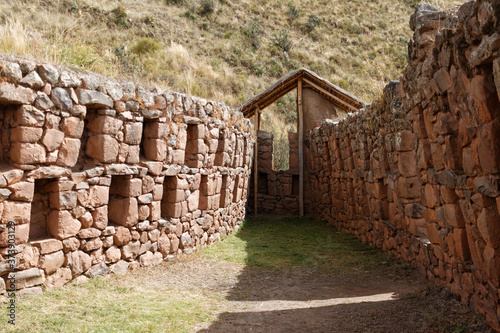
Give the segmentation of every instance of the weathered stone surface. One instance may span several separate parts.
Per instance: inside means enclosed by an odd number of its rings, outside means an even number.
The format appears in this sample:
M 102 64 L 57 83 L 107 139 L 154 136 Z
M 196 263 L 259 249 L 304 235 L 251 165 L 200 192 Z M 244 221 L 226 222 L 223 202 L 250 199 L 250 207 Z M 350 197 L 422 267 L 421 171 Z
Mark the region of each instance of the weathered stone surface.
M 128 244 L 131 240 L 131 235 L 129 229 L 125 227 L 118 227 L 114 228 L 116 229 L 114 236 L 113 234 L 114 243 L 118 246 L 122 246 Z
M 72 272 L 73 276 L 74 277 L 79 275 L 87 271 L 91 266 L 91 260 L 89 255 L 82 251 L 78 250 L 74 252 L 71 252 L 67 259 L 68 261 L 68 265 Z
M 34 102 L 36 95 L 31 89 L 20 86 L 16 86 L 13 84 L 5 82 L 0 82 L 0 104 L 30 104 Z
M 51 84 L 53 85 L 58 82 L 59 77 L 59 73 L 56 68 L 51 65 L 47 64 L 43 64 L 38 66 L 37 70 L 41 77 L 43 79 L 47 81 Z
M 128 244 L 122 247 L 121 251 L 122 255 L 122 259 L 127 260 L 134 259 L 138 256 L 141 244 L 140 241 L 134 241 L 136 242 L 131 242 Z
M 59 251 L 54 253 L 45 255 L 42 259 L 42 263 L 41 267 L 45 272 L 47 276 L 52 274 L 56 272 L 59 268 L 63 266 L 65 260 L 63 251 Z
M 79 152 L 80 154 L 81 141 L 78 139 L 65 138 L 62 142 L 61 146 L 60 146 L 56 164 L 57 163 L 59 166 L 71 167 L 75 166 L 78 160 Z
M 112 137 L 108 135 L 94 135 L 90 137 L 87 143 L 86 150 L 86 154 L 90 157 L 95 159 L 103 163 L 110 163 L 117 162 L 117 160 L 119 149 L 119 145 L 117 141 Z
M 16 127 L 11 129 L 10 132 L 11 140 L 15 142 L 32 143 L 36 143 L 41 137 L 43 133 L 43 129 L 42 128 L 34 127 L 29 127 L 19 126 L 21 127 Z
M 47 129 L 44 134 L 42 141 L 43 144 L 49 152 L 59 148 L 64 138 L 64 133 L 58 130 L 52 129 Z
M 51 101 L 53 102 L 56 107 L 64 111 L 70 110 L 73 106 L 73 102 L 70 96 L 66 90 L 62 88 L 54 88 L 52 91 L 51 97 Z
M 51 235 L 59 239 L 63 239 L 71 237 L 77 234 L 81 227 L 81 223 L 71 215 L 71 213 L 67 211 L 59 211 L 55 210 L 50 213 L 47 218 L 47 226 L 49 230 Z
M 45 150 L 43 146 L 35 143 L 19 143 L 17 142 L 12 144 L 10 149 L 9 154 L 10 159 L 15 163 L 20 164 L 35 164 L 44 163 L 46 160 L 46 155 Z
M 13 200 L 30 202 L 33 200 L 34 188 L 34 183 L 26 182 L 20 182 L 13 185 L 9 186 L 9 188 L 12 192 L 9 199 Z
M 45 84 L 36 71 L 32 71 L 21 80 L 20 83 L 27 86 L 31 88 L 38 89 L 42 88 Z
M 7 290 L 15 289 L 15 290 L 27 288 L 43 284 L 44 280 L 44 276 L 43 271 L 37 268 L 33 268 L 31 269 L 19 272 L 12 272 L 8 274 L 7 279 Z M 14 285 L 11 284 L 12 281 L 15 281 Z
M 42 240 L 31 242 L 30 242 L 32 246 L 39 248 L 40 252 L 41 255 L 53 253 L 63 249 L 63 244 L 60 240 L 52 239 L 45 239 L 47 240 Z
M 88 107 L 104 107 L 113 108 L 113 99 L 108 96 L 100 92 L 92 90 L 81 89 L 77 89 L 76 91 L 78 99 L 79 99 L 80 103 Z
M 110 201 L 109 206 L 109 217 L 110 221 L 127 227 L 131 227 L 138 223 L 138 204 L 136 198 L 124 198 L 122 199 L 117 199 Z
M 111 266 L 111 273 L 115 274 L 120 275 L 126 274 L 128 272 L 129 264 L 127 261 L 121 260 L 115 264 Z
M 71 269 L 70 269 L 66 267 L 62 267 L 64 268 L 59 268 L 55 273 L 47 277 L 46 281 L 44 285 L 45 286 L 47 290 L 51 290 L 56 289 L 61 287 L 67 283 L 72 280 L 72 274 Z

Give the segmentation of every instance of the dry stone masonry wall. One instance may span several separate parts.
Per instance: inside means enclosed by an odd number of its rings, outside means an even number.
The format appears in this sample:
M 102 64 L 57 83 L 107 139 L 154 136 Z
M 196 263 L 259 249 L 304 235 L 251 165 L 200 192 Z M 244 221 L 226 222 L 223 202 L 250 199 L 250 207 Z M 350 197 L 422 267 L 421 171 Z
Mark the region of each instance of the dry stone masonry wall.
M 500 3 L 496 1 L 472 1 L 455 10 L 444 12 L 430 5 L 418 5 L 410 23 L 414 36 L 409 46 L 409 64 L 400 83 L 395 81 L 386 88 L 383 98 L 365 110 L 338 123 L 327 121 L 310 133 L 311 184 L 315 194 L 316 214 L 336 226 L 358 236 L 364 241 L 395 253 L 418 266 L 429 279 L 461 296 L 463 303 L 470 303 L 485 316 L 492 327 L 499 331 L 500 241 Z
M 273 134 L 265 131 L 258 131 L 257 137 L 258 143 L 258 162 L 257 166 L 258 170 L 257 198 L 258 202 L 257 208 L 259 214 L 286 215 L 299 215 L 298 193 L 299 191 L 299 170 L 298 147 L 298 134 L 294 132 L 288 132 L 289 146 L 289 170 L 274 170 L 273 165 Z M 253 211 L 254 205 L 254 175 L 252 172 L 252 177 L 250 181 L 248 197 L 248 206 L 250 211 Z
M 15 289 L 22 289 L 21 293 L 38 293 L 42 285 L 48 288 L 58 287 L 83 274 L 89 277 L 113 272 L 122 273 L 140 266 L 151 266 L 180 253 L 189 253 L 198 248 L 213 243 L 239 228 L 245 215 L 246 193 L 253 152 L 252 126 L 241 113 L 235 112 L 222 104 L 156 88 L 150 89 L 127 82 L 120 82 L 20 59 L 0 60 L 0 130 L 1 134 L 0 169 L 0 299 L 11 288 L 10 281 L 16 281 Z M 15 247 L 9 245 L 10 221 L 15 223 Z M 9 252 L 16 257 L 15 274 L 8 261 Z

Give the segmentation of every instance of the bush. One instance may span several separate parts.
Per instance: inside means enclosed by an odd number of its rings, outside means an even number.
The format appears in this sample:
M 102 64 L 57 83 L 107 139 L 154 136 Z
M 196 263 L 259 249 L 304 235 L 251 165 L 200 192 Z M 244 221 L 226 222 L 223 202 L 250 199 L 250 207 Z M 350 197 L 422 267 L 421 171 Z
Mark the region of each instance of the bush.
M 121 6 L 119 6 L 115 8 L 110 12 L 113 23 L 117 24 L 115 25 L 120 25 L 126 27 L 127 27 L 127 15 L 124 8 Z
M 254 50 L 258 49 L 260 46 L 261 41 L 260 40 L 260 36 L 262 32 L 262 30 L 259 24 L 255 22 L 250 22 L 243 30 L 242 32 L 244 36 L 246 36 L 250 44 Z
M 274 45 L 278 47 L 284 52 L 288 52 L 292 49 L 293 44 L 290 38 L 286 29 L 282 29 L 279 33 L 274 35 L 271 39 L 271 41 Z
M 213 14 L 215 10 L 215 5 L 214 0 L 201 0 L 201 2 L 199 10 L 199 14 L 202 16 L 209 16 Z
M 132 52 L 138 55 L 155 52 L 161 49 L 161 46 L 155 41 L 149 38 L 145 37 L 139 40 L 131 49 Z
M 289 8 L 288 13 L 287 13 L 291 20 L 294 20 L 299 17 L 299 11 L 293 4 L 289 4 Z
M 321 21 L 318 17 L 314 15 L 310 15 L 305 25 L 306 29 L 308 32 L 312 32 L 317 26 L 321 25 Z

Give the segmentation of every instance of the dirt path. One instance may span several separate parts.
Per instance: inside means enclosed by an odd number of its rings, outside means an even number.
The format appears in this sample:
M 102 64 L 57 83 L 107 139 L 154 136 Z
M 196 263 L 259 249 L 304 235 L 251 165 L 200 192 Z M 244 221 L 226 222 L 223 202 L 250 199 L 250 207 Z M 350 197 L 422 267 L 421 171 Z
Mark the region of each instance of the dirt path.
M 127 282 L 136 285 L 140 283 L 143 288 L 186 292 L 207 295 L 217 300 L 214 310 L 215 320 L 198 324 L 193 328 L 192 332 L 452 332 L 471 332 L 489 332 L 487 325 L 461 305 L 448 293 L 438 288 L 433 288 L 413 270 L 402 270 L 392 267 L 381 267 L 371 271 L 327 272 L 297 268 L 277 271 L 247 267 L 238 264 L 208 259 L 199 254 L 148 270 L 136 276 L 123 277 Z M 135 277 L 141 281 L 130 281 Z

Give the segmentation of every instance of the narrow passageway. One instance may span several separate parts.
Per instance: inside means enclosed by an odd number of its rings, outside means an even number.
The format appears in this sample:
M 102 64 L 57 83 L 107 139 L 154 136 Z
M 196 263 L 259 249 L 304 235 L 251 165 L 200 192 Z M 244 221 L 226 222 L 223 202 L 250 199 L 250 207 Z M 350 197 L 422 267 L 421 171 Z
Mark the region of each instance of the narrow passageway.
M 391 255 L 365 245 L 355 238 L 321 222 L 308 218 L 247 218 L 242 228 L 222 241 L 189 255 L 183 255 L 154 267 L 139 269 L 124 275 L 111 275 L 91 279 L 85 283 L 74 282 L 54 291 L 21 299 L 18 305 L 18 323 L 12 332 L 41 331 L 46 332 L 89 331 L 150 332 L 225 332 L 417 332 L 491 332 L 484 320 L 464 307 L 448 292 L 429 283 L 407 264 Z
M 307 218 L 286 218 L 280 219 L 248 218 L 244 228 L 234 237 L 245 242 L 245 265 L 237 277 L 237 283 L 222 291 L 226 295 L 225 310 L 221 311 L 216 321 L 203 328 L 200 332 L 450 332 L 483 332 L 489 330 L 484 322 L 475 328 L 475 318 L 446 291 L 433 287 L 407 264 L 391 255 L 369 247 L 358 240 L 318 221 Z M 230 253 L 224 253 L 232 248 L 232 240 L 208 250 L 210 256 L 232 260 Z

